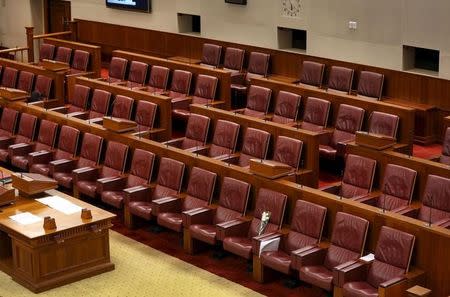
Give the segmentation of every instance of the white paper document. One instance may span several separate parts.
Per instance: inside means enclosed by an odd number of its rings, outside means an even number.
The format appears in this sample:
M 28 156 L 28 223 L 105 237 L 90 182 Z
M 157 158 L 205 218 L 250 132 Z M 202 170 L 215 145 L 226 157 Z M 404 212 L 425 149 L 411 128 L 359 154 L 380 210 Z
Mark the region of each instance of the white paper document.
M 271 251 L 277 251 L 279 247 L 280 241 L 280 237 L 278 237 L 266 241 L 262 241 L 260 244 L 259 256 L 262 252 Z
M 27 225 L 35 223 L 42 221 L 42 218 L 39 217 L 30 213 L 31 212 L 24 212 L 16 215 L 10 216 L 10 219 L 22 225 Z
M 40 198 L 35 200 L 49 207 L 61 212 L 67 215 L 70 215 L 79 212 L 81 212 L 82 209 L 83 208 L 61 197 L 57 196 L 48 196 L 50 197 Z
M 370 253 L 369 254 L 365 256 L 360 258 L 360 260 L 367 262 L 369 262 L 373 261 L 375 257 L 374 254 Z

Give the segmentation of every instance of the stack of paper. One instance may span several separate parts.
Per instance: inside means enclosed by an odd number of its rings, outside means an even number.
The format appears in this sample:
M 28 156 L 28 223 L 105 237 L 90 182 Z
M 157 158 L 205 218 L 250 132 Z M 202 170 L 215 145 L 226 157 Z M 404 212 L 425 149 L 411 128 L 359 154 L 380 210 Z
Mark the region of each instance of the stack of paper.
M 9 218 L 18 223 L 22 225 L 27 225 L 35 223 L 42 221 L 42 218 L 39 217 L 30 213 L 31 212 L 24 212 L 19 214 L 11 216 Z
M 48 197 L 36 199 L 39 202 L 50 207 L 67 215 L 70 215 L 79 212 L 81 212 L 82 209 L 83 208 L 61 197 L 57 196 L 50 196 Z

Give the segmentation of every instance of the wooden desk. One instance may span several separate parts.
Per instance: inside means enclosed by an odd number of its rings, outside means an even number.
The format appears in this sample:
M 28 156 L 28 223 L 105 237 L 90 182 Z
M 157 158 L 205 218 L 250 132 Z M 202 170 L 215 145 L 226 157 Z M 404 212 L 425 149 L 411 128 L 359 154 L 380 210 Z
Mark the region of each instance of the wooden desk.
M 167 58 L 172 61 L 180 62 L 188 64 L 200 64 L 202 60 L 189 58 L 188 57 L 178 56 L 174 56 L 172 57 Z
M 413 287 L 412 287 L 407 290 L 408 296 L 409 297 L 425 297 L 430 295 L 431 294 L 431 290 L 428 289 L 417 285 Z
M 68 71 L 70 69 L 70 65 L 67 63 L 60 62 L 51 60 L 43 59 L 39 64 L 39 65 L 48 70 L 56 72 L 64 71 Z
M 27 92 L 17 89 L 12 88 L 8 88 L 0 87 L 0 97 L 4 99 L 12 101 L 19 100 L 26 100 L 29 98 L 29 94 Z
M 15 204 L 2 208 L 0 215 L 0 269 L 11 276 L 15 281 L 36 293 L 44 291 L 85 278 L 105 272 L 113 270 L 115 265 L 110 261 L 109 240 L 109 230 L 111 226 L 111 220 L 115 215 L 69 196 L 55 190 L 49 190 L 45 196 L 59 196 L 83 208 L 87 208 L 91 210 L 93 218 L 89 220 L 82 220 L 79 212 L 68 215 L 34 200 L 18 197 Z M 56 220 L 57 230 L 43 230 L 43 221 L 26 225 L 21 225 L 8 217 L 22 212 L 29 212 L 41 218 L 50 216 Z

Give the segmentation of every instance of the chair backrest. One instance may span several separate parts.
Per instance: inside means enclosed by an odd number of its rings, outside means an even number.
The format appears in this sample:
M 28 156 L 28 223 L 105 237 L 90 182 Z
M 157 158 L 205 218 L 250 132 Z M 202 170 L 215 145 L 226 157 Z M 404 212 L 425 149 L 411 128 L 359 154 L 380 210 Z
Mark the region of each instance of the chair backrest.
M 432 223 L 443 219 L 450 218 L 450 179 L 435 175 L 428 175 L 426 184 L 424 192 L 422 196 L 422 206 L 419 212 L 418 219 L 425 221 L 430 221 L 430 217 Z
M 384 80 L 384 75 L 382 74 L 372 72 L 368 71 L 361 71 L 359 80 L 358 85 L 358 94 L 361 95 L 374 98 L 378 100 L 381 98 Z
M 270 55 L 268 54 L 257 52 L 251 52 L 250 54 L 249 61 L 247 69 L 247 74 L 246 79 L 249 80 L 256 75 L 257 76 L 267 76 L 268 72 L 269 65 Z
M 327 269 L 331 270 L 338 265 L 350 261 L 358 259 L 361 256 L 364 249 L 369 223 L 366 219 L 346 213 L 341 212 L 337 212 L 336 215 L 331 238 L 331 244 L 328 250 L 325 258 L 324 265 Z
M 278 136 L 276 141 L 275 148 L 273 155 L 273 160 L 290 166 L 294 169 L 297 170 L 299 167 L 302 152 L 303 142 L 300 140 L 283 136 Z
M 309 61 L 303 61 L 302 71 L 300 79 L 300 82 L 304 84 L 309 85 L 320 87 L 322 84 L 324 73 L 325 68 L 325 64 Z
M 190 114 L 187 124 L 185 137 L 183 142 L 183 147 L 189 146 L 191 147 L 205 144 L 207 139 L 209 128 L 210 122 L 210 118 L 202 115 L 194 114 Z
M 15 139 L 15 143 L 28 143 L 33 140 L 35 135 L 37 123 L 37 117 L 26 113 L 22 113 L 20 117 L 18 132 Z
M 39 59 L 41 60 L 46 59 L 51 60 L 53 59 L 55 50 L 55 46 L 51 44 L 42 43 L 40 46 L 39 53 Z
M 409 270 L 409 266 L 411 259 L 415 241 L 415 236 L 411 234 L 394 229 L 386 226 L 382 226 L 380 231 L 375 253 L 375 259 L 370 266 L 367 276 L 367 282 L 377 289 L 381 283 L 399 277 L 403 277 L 405 273 Z
M 239 160 L 239 166 L 248 166 L 250 158 L 254 158 L 265 159 L 267 154 L 271 134 L 265 131 L 260 130 L 252 128 L 247 128 L 245 134 Z
M 129 148 L 128 145 L 113 141 L 109 141 L 106 148 L 104 164 L 103 165 L 101 175 L 104 176 L 111 176 L 123 173 L 125 168 Z
M 73 90 L 72 95 L 69 99 L 69 103 L 73 106 L 69 107 L 69 112 L 78 111 L 82 111 L 87 109 L 88 102 L 90 93 L 90 88 L 86 86 L 77 84 L 75 84 Z
M 258 235 L 258 229 L 261 222 L 262 215 L 264 211 L 268 211 L 271 213 L 268 224 L 266 226 L 264 233 L 273 232 L 280 228 L 282 224 L 284 217 L 285 210 L 287 201 L 287 195 L 264 188 L 260 188 L 257 196 L 256 201 L 253 217 L 250 228 L 248 233 L 248 237 L 251 238 Z
M 72 127 L 65 125 L 61 127 L 59 136 L 58 145 L 58 149 L 56 150 L 54 160 L 62 159 L 68 159 L 75 156 L 77 152 L 78 144 L 79 143 L 80 131 Z
M 156 113 L 158 105 L 154 103 L 146 101 L 140 100 L 137 102 L 136 109 L 135 120 L 138 125 L 145 128 L 150 129 L 154 128 L 153 127 L 156 116 Z
M 203 43 L 201 62 L 204 65 L 215 67 L 216 67 L 220 64 L 220 60 L 221 56 L 222 46 L 218 45 L 205 43 L 204 45 Z
M 160 163 L 157 180 L 157 185 L 166 188 L 168 188 L 176 192 L 180 191 L 184 174 L 185 164 L 179 161 L 170 158 L 162 157 Z
M 86 71 L 88 67 L 89 61 L 89 56 L 90 56 L 89 52 L 88 52 L 81 50 L 75 50 L 75 51 L 72 62 L 71 67 L 77 70 L 84 71 Z
M 130 119 L 131 117 L 134 100 L 131 98 L 126 96 L 120 95 L 116 95 L 116 97 L 113 102 L 112 116 L 115 117 L 119 118 Z
M 331 89 L 348 93 L 350 92 L 352 84 L 354 72 L 354 71 L 355 70 L 344 67 L 336 66 L 332 66 L 330 72 L 328 83 L 328 88 Z
M 302 200 L 297 200 L 293 212 L 289 233 L 284 246 L 285 250 L 289 252 L 306 246 L 318 243 L 321 239 L 326 216 L 327 208 L 313 203 Z
M 340 104 L 338 114 L 336 119 L 335 128 L 337 130 L 343 131 L 354 134 L 359 130 L 361 130 L 362 125 L 364 117 L 365 110 L 361 108 L 345 104 Z
M 295 122 L 297 118 L 298 113 L 301 99 L 301 96 L 290 92 L 283 91 L 279 91 L 277 96 L 274 113 L 272 120 L 274 122 L 285 124 L 291 122 Z
M 95 89 L 92 96 L 90 111 L 90 118 L 98 117 L 102 117 L 108 113 L 108 108 L 110 103 L 111 97 L 111 93 L 107 91 L 98 89 Z
M 246 108 L 256 111 L 266 113 L 268 112 L 272 91 L 271 89 L 259 86 L 253 85 L 251 85 L 247 93 L 247 103 Z
M 220 156 L 221 155 L 234 153 L 236 146 L 238 138 L 239 133 L 240 125 L 236 123 L 224 120 L 217 120 L 211 145 L 209 151 L 209 156 L 212 157 Z
M 197 167 L 193 167 L 191 171 L 187 189 L 187 195 L 183 202 L 183 210 L 191 209 L 204 206 L 210 203 L 214 192 L 215 184 L 217 178 L 217 174 Z
M 313 97 L 308 97 L 306 101 L 304 113 L 303 118 L 303 122 L 318 126 L 323 128 L 327 126 L 328 119 L 331 106 L 331 102 L 326 100 Z
M 37 75 L 36 82 L 35 81 L 34 91 L 36 91 L 40 93 L 42 97 L 47 98 L 49 98 L 50 97 L 51 89 L 53 81 L 52 79 L 46 76 L 41 75 Z
M 19 76 L 17 84 L 17 89 L 23 90 L 24 91 L 28 93 L 32 93 L 31 92 L 33 85 L 35 74 L 27 71 L 21 71 L 19 74 Z
M 180 70 L 174 70 L 173 73 L 171 83 L 170 91 L 178 93 L 185 95 L 188 95 L 190 90 L 191 83 L 192 77 L 192 73 L 188 71 Z
M 103 143 L 103 138 L 99 136 L 89 133 L 84 133 L 80 153 L 80 157 L 77 165 L 78 167 L 93 166 L 98 164 L 99 162 L 101 152 Z
M 148 68 L 148 64 L 142 62 L 136 61 L 132 61 L 130 65 L 130 68 L 128 76 L 128 81 L 144 85 L 145 82 L 147 77 Z
M 155 157 L 154 153 L 140 149 L 135 149 L 133 155 L 130 168 L 130 173 L 127 179 L 127 188 L 144 184 L 150 183 L 152 176 Z
M 57 61 L 65 63 L 70 63 L 72 53 L 72 49 L 70 48 L 59 46 L 56 51 L 55 61 Z
M 12 136 L 14 133 L 16 128 L 17 122 L 19 116 L 19 112 L 13 109 L 12 109 L 5 107 L 2 111 L 0 125 L 0 135 L 3 136 Z
M 201 74 L 197 76 L 196 84 L 194 94 L 195 97 L 198 97 L 206 99 L 214 100 L 216 93 L 218 81 L 218 78 L 213 76 L 205 75 Z
M 444 138 L 442 148 L 442 154 L 439 161 L 444 164 L 450 165 L 450 127 L 447 127 Z
M 342 180 L 342 184 L 341 193 L 344 198 L 350 198 L 369 193 L 371 191 L 375 174 L 376 166 L 376 160 L 371 159 L 364 157 L 358 155 L 348 154 L 345 161 L 345 166 L 344 175 Z
M 41 120 L 37 140 L 35 146 L 35 151 L 50 150 L 54 147 L 56 140 L 57 131 L 58 127 L 58 124 L 51 121 L 45 120 Z
M 112 57 L 109 68 L 109 78 L 117 79 L 120 80 L 124 80 L 127 68 L 128 61 L 126 59 L 118 57 Z
M 157 88 L 162 90 L 166 90 L 167 88 L 170 71 L 170 69 L 166 67 L 158 66 L 152 66 L 151 69 L 149 81 L 149 85 L 152 87 Z
M 245 50 L 237 48 L 233 48 L 227 47 L 225 51 L 225 55 L 224 59 L 223 68 L 227 70 L 242 71 L 243 64 L 244 60 Z
M 399 116 L 381 112 L 373 111 L 370 116 L 369 123 L 369 133 L 378 134 L 394 138 L 396 138 L 399 122 Z
M 3 73 L 0 86 L 11 88 L 15 88 L 17 81 L 19 71 L 17 69 L 9 67 L 5 67 L 5 68 L 3 71 Z
M 417 173 L 417 171 L 401 166 L 393 164 L 388 164 L 385 169 L 382 187 L 381 188 L 383 193 L 378 200 L 378 206 L 384 209 L 391 210 L 403 206 L 410 204 L 413 195 L 414 189 Z
M 232 220 L 244 215 L 247 208 L 248 201 L 250 193 L 251 185 L 248 183 L 229 177 L 224 177 L 221 188 L 219 199 L 219 206 L 217 209 L 214 219 L 214 224 L 216 224 Z

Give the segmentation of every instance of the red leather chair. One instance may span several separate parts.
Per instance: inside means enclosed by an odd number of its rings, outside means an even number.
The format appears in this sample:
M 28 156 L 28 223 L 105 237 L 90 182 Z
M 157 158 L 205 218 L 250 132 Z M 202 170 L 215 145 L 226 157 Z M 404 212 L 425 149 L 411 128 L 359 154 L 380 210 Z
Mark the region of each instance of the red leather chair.
M 134 106 L 134 100 L 131 98 L 126 96 L 120 95 L 116 95 L 116 96 L 112 104 L 113 104 L 112 109 L 112 117 L 127 119 L 131 119 L 133 104 Z
M 346 157 L 344 174 L 341 182 L 320 189 L 322 190 L 339 196 L 345 198 L 359 199 L 365 197 L 371 192 L 376 168 L 376 160 L 375 160 L 357 155 L 349 154 Z
M 50 165 L 49 163 L 53 161 L 74 159 L 76 155 L 80 136 L 80 131 L 72 127 L 68 126 L 62 126 L 60 130 L 59 136 L 58 145 L 57 149 L 50 151 L 43 151 L 32 153 L 28 155 L 29 172 L 36 173 L 48 176 L 50 175 Z
M 110 92 L 98 89 L 95 89 L 92 96 L 90 110 L 89 109 L 87 118 L 89 119 L 102 118 L 107 114 L 111 99 L 111 94 Z
M 192 77 L 192 73 L 188 71 L 178 70 L 174 70 L 172 76 L 171 85 L 168 93 L 167 94 L 168 97 L 172 98 L 172 103 L 174 98 L 184 98 L 189 94 L 190 90 Z
M 79 158 L 73 160 L 71 159 L 66 159 L 58 160 L 50 162 L 49 174 L 58 182 L 58 185 L 68 189 L 72 188 L 72 170 L 79 168 L 89 167 L 93 167 L 98 165 L 102 148 L 103 140 L 100 136 L 88 133 L 84 133 Z
M 106 150 L 104 163 L 98 167 L 89 167 L 79 168 L 72 171 L 72 175 L 74 187 L 74 196 L 78 197 L 80 193 L 95 198 L 96 194 L 100 194 L 101 187 L 98 185 L 104 182 L 122 176 L 124 172 L 126 164 L 129 147 L 124 144 L 112 141 L 109 141 Z
M 127 67 L 128 62 L 126 59 L 118 57 L 112 57 L 109 67 L 108 76 L 107 82 L 108 80 L 111 84 L 112 83 L 120 81 L 123 81 L 125 78 Z
M 10 88 L 15 88 L 16 86 L 19 70 L 9 67 L 5 67 L 5 68 L 3 71 L 3 73 L 1 81 L 0 86 Z
M 271 96 L 272 94 L 272 90 L 267 88 L 254 85 L 250 85 L 249 89 L 247 93 L 247 103 L 246 108 L 235 111 L 246 115 L 263 119 L 267 114 L 269 108 Z
M 355 296 L 369 297 L 376 296 L 398 296 L 397 293 L 404 290 L 407 280 L 407 275 L 412 255 L 415 240 L 415 236 L 386 226 L 382 226 L 380 232 L 374 256 L 374 260 L 368 263 L 358 262 L 352 265 L 337 271 L 337 282 L 336 287 L 342 288 L 342 296 L 352 297 Z M 395 290 L 395 286 L 400 286 L 399 290 Z M 391 294 L 387 294 L 390 290 Z
M 206 207 L 196 210 L 183 212 L 182 216 L 184 228 L 189 230 L 190 238 L 193 244 L 195 239 L 207 243 L 211 245 L 215 245 L 218 239 L 217 226 L 220 225 L 226 226 L 229 222 L 233 222 L 238 219 L 244 216 L 247 206 L 251 185 L 245 182 L 229 177 L 224 177 L 222 185 L 217 208 L 210 207 Z
M 361 130 L 365 111 L 361 108 L 344 104 L 340 104 L 334 131 L 331 133 L 325 135 L 321 141 L 319 148 L 320 156 L 327 159 L 333 160 L 337 157 L 343 157 L 346 149 L 346 143 L 355 140 L 356 131 Z
M 126 205 L 126 209 L 130 214 L 130 216 L 136 216 L 148 220 L 152 220 L 152 201 L 158 199 L 166 197 L 171 197 L 180 193 L 185 167 L 184 163 L 171 159 L 163 157 L 161 158 L 156 185 L 146 188 L 135 195 L 131 195 L 127 198 Z
M 330 71 L 328 83 L 328 89 L 345 93 L 349 93 L 351 89 L 353 79 L 354 71 L 355 70 L 344 67 L 336 66 L 332 66 Z
M 217 120 L 215 127 L 213 138 L 211 143 L 205 146 L 193 151 L 212 158 L 219 157 L 226 155 L 231 155 L 235 150 L 238 137 L 239 133 L 240 125 L 229 121 L 223 120 Z
M 375 111 L 371 113 L 369 120 L 369 133 L 382 135 L 396 139 L 399 122 L 400 119 L 399 116 L 381 112 Z
M 43 152 L 41 151 L 51 152 L 53 149 L 55 144 L 58 127 L 56 123 L 46 120 L 41 120 L 37 141 L 32 143 L 19 143 L 12 145 L 8 147 L 8 152 L 12 165 L 23 170 L 28 170 L 28 155 L 33 152 Z
M 40 46 L 39 53 L 39 59 L 42 60 L 44 59 L 53 60 L 54 55 L 55 51 L 55 46 L 51 44 L 42 43 Z
M 274 113 L 272 119 L 273 122 L 292 125 L 296 123 L 298 113 L 301 100 L 301 96 L 296 94 L 284 91 L 279 91 L 277 96 Z
M 245 53 L 245 50 L 237 48 L 235 48 L 227 47 L 225 51 L 224 61 L 223 65 L 223 69 L 231 72 L 231 76 L 235 76 L 240 74 L 239 73 L 242 71 Z
M 249 160 L 252 158 L 262 159 L 266 159 L 268 148 L 270 141 L 271 134 L 265 131 L 260 130 L 252 128 L 247 128 L 244 138 L 242 147 L 240 153 L 236 153 L 231 156 L 227 156 L 222 161 L 234 163 L 239 166 L 244 167 L 249 166 Z
M 191 171 L 185 198 L 175 197 L 170 197 L 153 200 L 152 207 L 152 214 L 157 217 L 157 221 L 159 225 L 174 231 L 179 232 L 183 232 L 182 216 L 182 212 L 203 207 L 207 207 L 211 202 L 214 191 L 217 174 L 194 166 Z
M 127 86 L 131 88 L 139 86 L 143 86 L 145 84 L 147 77 L 148 68 L 148 64 L 142 62 L 136 61 L 132 61 L 130 65 L 130 69 L 129 69 Z
M 125 199 L 131 195 L 135 194 L 145 189 L 150 183 L 152 175 L 155 155 L 151 152 L 140 149 L 135 149 L 131 163 L 129 174 L 123 177 L 119 177 L 110 179 L 100 180 L 97 181 L 98 192 L 101 193 L 101 198 L 103 202 L 116 208 L 122 209 Z
M 71 95 L 68 100 L 68 104 L 62 107 L 57 107 L 51 110 L 59 112 L 66 114 L 77 113 L 86 111 L 88 104 L 91 89 L 88 87 L 83 85 L 75 84 L 73 88 L 73 91 Z
M 51 90 L 53 81 L 51 78 L 41 75 L 37 75 L 36 81 L 35 82 L 34 91 L 39 92 L 39 93 L 44 100 L 48 99 L 49 98 L 51 94 Z
M 4 137 L 0 138 L 0 161 L 5 162 L 9 161 L 9 146 L 17 144 L 28 144 L 32 142 L 34 138 L 36 129 L 37 121 L 37 117 L 33 115 L 22 113 L 20 119 L 18 131 L 16 135 L 9 137 Z
M 439 158 L 439 162 L 448 165 L 450 165 L 450 127 L 448 127 L 445 134 L 442 149 L 442 154 Z
M 300 140 L 284 136 L 278 136 L 276 141 L 275 148 L 273 155 L 273 160 L 290 166 L 295 170 L 299 170 L 300 161 L 302 152 L 303 142 Z
M 61 62 L 69 64 L 71 59 L 72 53 L 72 49 L 70 48 L 59 46 L 56 51 L 55 61 Z
M 327 126 L 328 119 L 331 106 L 331 102 L 326 100 L 312 97 L 308 97 L 305 106 L 303 118 L 302 122 L 298 126 L 299 128 L 307 130 L 316 132 L 321 131 Z
M 416 171 L 409 168 L 404 167 L 392 164 L 388 164 L 385 169 L 383 181 L 381 189 L 382 193 L 380 196 L 356 199 L 357 201 L 375 206 L 386 210 L 395 212 L 398 208 L 410 205 L 414 189 L 417 173 Z
M 22 90 L 30 94 L 33 86 L 35 74 L 27 71 L 20 71 L 16 88 L 20 90 Z
M 210 122 L 210 118 L 202 115 L 194 114 L 190 114 L 187 124 L 185 137 L 180 138 L 171 140 L 163 143 L 164 144 L 177 147 L 178 148 L 186 150 L 190 149 L 194 149 L 205 146 L 208 134 Z
M 303 61 L 302 65 L 302 70 L 300 79 L 300 83 L 305 85 L 314 86 L 320 88 L 322 84 L 325 70 L 325 64 L 309 61 Z
M 366 97 L 373 98 L 380 101 L 382 95 L 384 76 L 383 74 L 376 73 L 368 71 L 361 71 L 359 80 L 358 85 L 358 95 Z
M 302 200 L 297 200 L 293 212 L 290 228 L 288 233 L 275 233 L 262 238 L 261 242 L 277 238 L 280 238 L 279 246 L 277 250 L 271 251 L 265 251 L 263 247 L 260 254 L 258 250 L 255 254 L 260 257 L 262 268 L 267 267 L 285 274 L 292 274 L 294 266 L 290 254 L 300 250 L 306 250 L 307 247 L 314 247 L 321 241 L 322 233 L 326 216 L 327 208 L 319 205 Z
M 1 142 L 3 138 L 8 138 L 13 136 L 15 132 L 16 127 L 19 114 L 19 112 L 15 110 L 5 107 L 2 111 L 0 121 L 0 142 Z
M 88 52 L 81 50 L 75 50 L 74 55 L 72 61 L 71 68 L 68 74 L 78 74 L 84 72 L 86 72 L 88 67 L 90 55 L 89 52 Z
M 150 130 L 152 130 L 154 125 L 158 105 L 154 103 L 146 101 L 140 100 L 137 103 L 136 108 L 135 121 L 137 124 L 137 128 L 138 132 L 132 134 L 142 137 L 150 135 Z
M 351 264 L 362 255 L 364 248 L 369 225 L 368 221 L 362 218 L 339 211 L 336 215 L 331 238 L 330 246 L 327 248 L 316 247 L 295 253 L 294 256 L 295 269 L 299 271 L 299 278 L 303 281 L 330 292 L 333 290 L 333 271 L 337 269 L 341 269 Z
M 172 112 L 174 116 L 182 117 L 187 119 L 189 112 L 189 104 L 206 104 L 211 103 L 215 99 L 218 81 L 218 78 L 212 76 L 199 74 L 197 77 L 195 89 L 194 94 L 191 98 L 178 98 L 172 99 Z
M 146 91 L 154 93 L 158 92 L 160 93 L 166 91 L 168 84 L 170 69 L 166 67 L 158 66 L 152 66 L 151 69 L 149 81 L 149 85 L 145 88 Z
M 251 259 L 252 253 L 256 252 L 253 248 L 253 239 L 261 235 L 278 231 L 281 227 L 283 220 L 287 199 L 287 195 L 263 188 L 260 187 L 256 201 L 256 203 L 252 221 L 238 219 L 229 223 L 225 226 L 221 225 L 218 230 L 223 241 L 223 249 L 246 259 Z M 258 234 L 262 216 L 264 211 L 269 211 L 271 214 L 269 221 L 261 234 Z
M 220 62 L 222 48 L 223 47 L 218 45 L 205 43 L 206 44 L 203 44 L 202 52 L 201 63 L 200 65 L 213 68 L 217 68 L 219 66 Z

